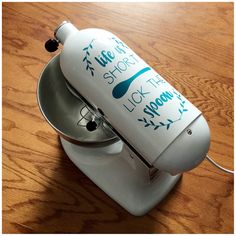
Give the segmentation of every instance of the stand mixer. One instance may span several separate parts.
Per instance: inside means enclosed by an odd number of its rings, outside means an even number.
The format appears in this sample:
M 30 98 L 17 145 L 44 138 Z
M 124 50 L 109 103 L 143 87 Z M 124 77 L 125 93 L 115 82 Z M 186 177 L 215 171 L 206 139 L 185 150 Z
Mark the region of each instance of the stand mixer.
M 47 41 L 45 46 L 48 51 L 55 51 L 60 43 L 64 45 L 61 53 L 57 55 L 47 64 L 42 73 L 38 84 L 37 97 L 40 109 L 47 122 L 59 133 L 62 146 L 71 161 L 101 189 L 130 213 L 137 216 L 145 214 L 163 199 L 175 185 L 181 177 L 182 173 L 196 167 L 205 159 L 210 143 L 210 132 L 206 121 L 199 110 L 150 67 L 122 41 L 109 32 L 99 29 L 91 29 L 79 30 L 68 22 L 63 22 L 55 31 L 55 39 Z

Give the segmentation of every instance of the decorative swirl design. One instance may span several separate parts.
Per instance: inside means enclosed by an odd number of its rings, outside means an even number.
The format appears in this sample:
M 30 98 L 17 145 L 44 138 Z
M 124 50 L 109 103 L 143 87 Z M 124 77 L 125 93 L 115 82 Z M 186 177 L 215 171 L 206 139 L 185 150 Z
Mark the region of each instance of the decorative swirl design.
M 86 53 L 84 59 L 83 57 L 83 62 L 87 63 L 86 64 L 86 70 L 90 70 L 92 76 L 94 76 L 94 67 L 93 69 L 92 64 L 90 60 L 89 59 L 90 53 L 89 51 L 94 48 L 93 47 L 92 45 L 95 40 L 96 39 L 92 39 L 92 40 L 87 47 L 83 48 L 83 52 L 84 50 L 85 52 Z
M 144 127 L 148 127 L 150 126 L 154 127 L 154 130 L 156 130 L 160 127 L 166 127 L 167 131 L 170 127 L 170 126 L 176 122 L 180 121 L 182 119 L 183 113 L 188 111 L 185 107 L 185 101 L 182 99 L 180 94 L 178 94 L 174 89 L 173 92 L 180 101 L 180 107 L 178 109 L 179 113 L 179 117 L 177 119 L 173 120 L 169 118 L 165 119 L 167 120 L 160 121 L 157 123 L 153 122 L 155 121 L 150 120 L 148 121 L 145 117 L 141 118 L 143 119 L 139 118 L 138 121 L 143 122 L 145 123 Z

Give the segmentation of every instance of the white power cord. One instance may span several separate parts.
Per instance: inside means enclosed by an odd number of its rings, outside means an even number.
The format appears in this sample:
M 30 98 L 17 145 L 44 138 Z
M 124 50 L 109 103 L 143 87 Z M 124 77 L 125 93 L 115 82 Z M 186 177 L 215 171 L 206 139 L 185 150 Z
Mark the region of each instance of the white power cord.
M 206 155 L 207 160 L 210 162 L 218 168 L 223 171 L 227 173 L 234 174 L 234 171 L 232 170 L 227 169 L 221 166 L 212 159 L 211 158 L 210 156 Z

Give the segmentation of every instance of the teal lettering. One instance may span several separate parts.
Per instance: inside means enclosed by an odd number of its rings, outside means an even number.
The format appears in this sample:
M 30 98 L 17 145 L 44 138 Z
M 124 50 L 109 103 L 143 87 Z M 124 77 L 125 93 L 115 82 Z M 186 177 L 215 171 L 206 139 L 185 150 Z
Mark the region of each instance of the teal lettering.
M 158 106 L 162 106 L 163 105 L 163 101 L 159 98 L 158 97 L 155 101 Z
M 139 95 L 138 94 L 137 92 L 133 92 L 131 96 L 132 100 L 136 103 L 139 104 L 140 102 L 141 104 L 142 98 L 141 96 L 136 96 L 136 97 L 135 99 L 135 95 Z
M 172 100 L 173 96 L 174 95 L 170 92 L 167 92 L 167 91 L 163 93 L 164 96 L 169 99 Z
M 105 67 L 107 63 L 104 59 L 100 57 L 100 58 L 99 60 L 96 56 L 95 59 L 102 67 Z
M 146 105 L 146 107 L 148 110 L 156 115 L 160 116 L 160 114 L 155 110 L 158 110 L 158 107 L 156 103 L 154 102 L 150 102 L 150 105 L 149 103 L 150 106 Z
M 102 56 L 95 57 L 95 60 L 103 67 L 104 67 L 110 62 L 111 64 L 112 60 L 116 57 L 115 56 L 114 52 L 110 51 L 108 51 L 102 50 L 101 55 Z
M 160 96 L 160 98 L 163 102 L 167 102 L 168 98 L 163 94 Z
M 125 50 L 120 47 L 121 46 L 116 46 L 115 49 L 118 53 L 123 54 L 121 53 L 125 54 L 126 53 Z
M 154 116 L 152 112 L 149 112 L 147 108 L 145 108 L 143 109 L 144 113 L 145 113 L 151 116 L 151 118 L 154 118 Z M 158 113 L 158 115 L 159 115 L 159 114 Z
M 106 59 L 107 62 L 112 62 L 112 58 L 113 60 L 115 56 L 114 57 L 114 53 L 109 52 L 111 51 L 106 52 L 104 49 L 101 53 L 104 59 Z
M 174 95 L 170 92 L 166 91 L 167 92 L 163 92 L 160 96 L 160 97 L 155 99 L 155 101 L 150 102 L 148 106 L 147 104 L 143 110 L 144 112 L 145 113 L 151 116 L 151 118 L 154 118 L 155 115 L 160 116 L 160 115 L 157 111 L 159 108 L 160 107 L 164 105 L 164 103 L 168 102 L 168 100 L 172 100 L 173 96 Z
M 122 71 L 126 71 L 127 70 L 127 66 L 123 61 L 119 61 L 117 64 L 117 67 Z
M 139 91 L 138 89 L 137 91 L 141 96 L 145 98 L 145 95 L 150 94 L 150 92 L 143 92 L 142 85 Z
M 142 88 L 142 87 L 141 85 L 140 89 L 135 91 L 130 94 L 130 98 L 127 99 L 126 104 L 127 105 L 123 104 L 126 109 L 131 112 L 138 106 L 139 103 L 140 105 L 145 97 L 145 95 L 151 93 L 149 92 L 144 92 Z M 154 106 L 153 110 L 154 110 L 153 112 L 155 112 L 155 110 L 156 109 Z M 155 104 L 154 105 L 155 107 Z
M 132 58 L 137 62 L 139 61 L 134 57 L 133 53 L 132 55 L 131 53 L 130 58 Z
M 114 59 L 115 58 L 115 54 L 113 52 L 109 51 L 108 50 L 107 54 L 110 59 Z
M 135 109 L 134 108 L 133 106 L 131 109 L 124 104 L 122 105 L 130 112 L 131 112 Z
M 120 74 L 121 72 L 118 67 L 115 66 L 114 68 L 115 68 L 113 71 L 109 71 L 110 74 L 116 78 L 115 72 L 117 72 L 117 70 Z
M 108 84 L 112 84 L 114 81 L 114 77 L 109 74 L 110 73 L 105 73 L 103 76 L 104 79 L 107 80 Z

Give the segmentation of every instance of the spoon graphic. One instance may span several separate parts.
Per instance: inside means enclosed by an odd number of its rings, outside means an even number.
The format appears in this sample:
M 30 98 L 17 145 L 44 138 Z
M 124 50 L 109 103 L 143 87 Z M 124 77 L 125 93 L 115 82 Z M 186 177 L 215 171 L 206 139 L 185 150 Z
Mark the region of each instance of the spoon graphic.
M 129 88 L 132 82 L 142 74 L 152 69 L 150 67 L 146 67 L 144 68 L 143 69 L 139 71 L 131 77 L 130 78 L 126 80 L 121 82 L 114 87 L 112 93 L 113 97 L 117 99 L 118 99 L 125 95 Z

